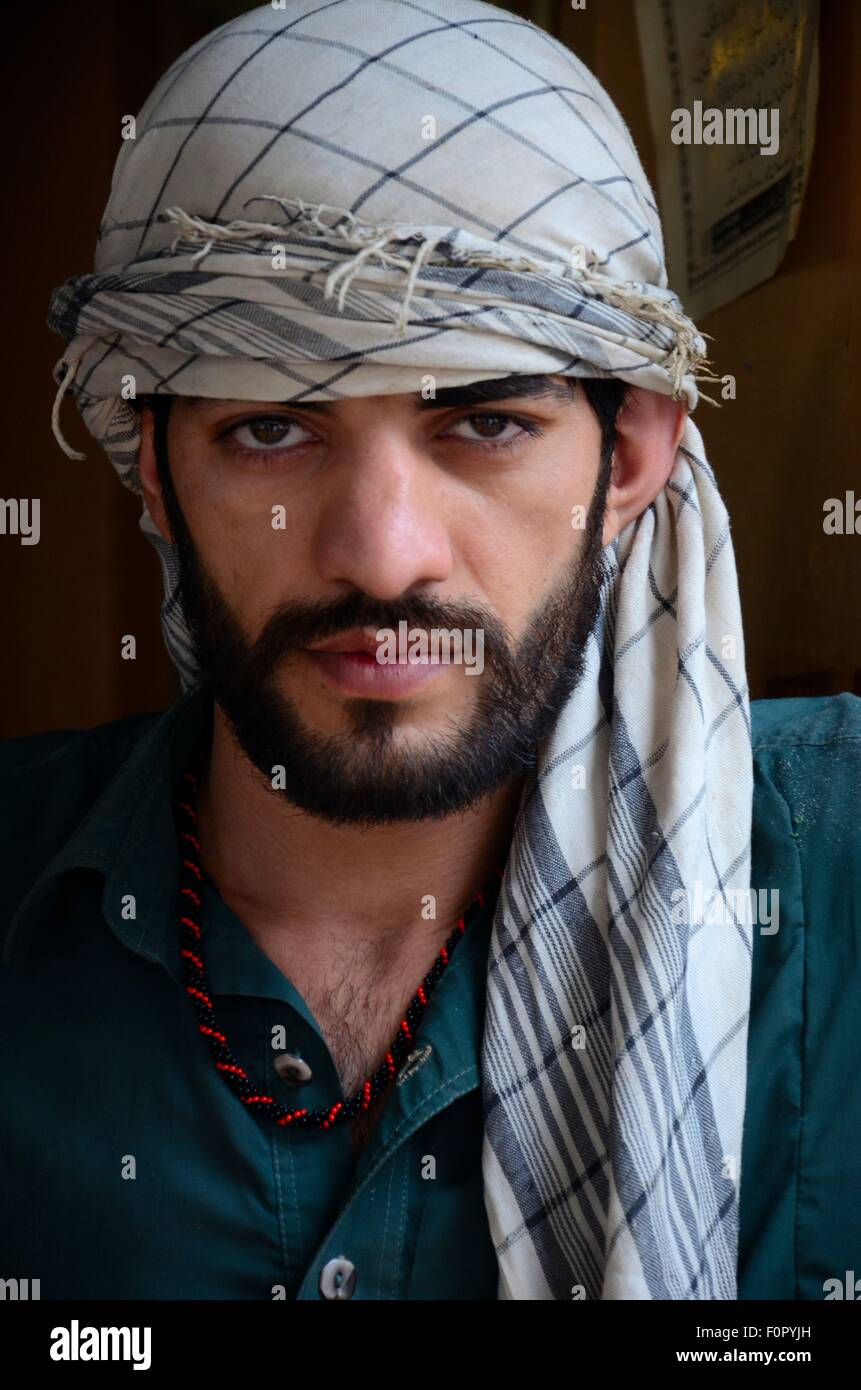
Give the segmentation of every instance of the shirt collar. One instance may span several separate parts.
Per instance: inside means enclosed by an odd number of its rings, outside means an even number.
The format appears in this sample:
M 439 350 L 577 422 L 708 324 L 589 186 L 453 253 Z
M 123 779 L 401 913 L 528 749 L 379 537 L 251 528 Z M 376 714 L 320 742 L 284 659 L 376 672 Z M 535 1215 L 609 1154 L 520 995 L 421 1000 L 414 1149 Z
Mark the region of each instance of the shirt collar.
M 182 696 L 148 727 L 74 833 L 49 862 L 16 911 L 6 936 L 4 958 L 7 964 L 13 950 L 25 949 L 49 900 L 58 901 L 59 880 L 71 870 L 91 867 L 105 876 L 102 904 L 103 916 L 118 938 L 132 950 L 151 960 L 165 961 L 167 906 L 173 907 L 178 889 L 178 855 L 172 804 L 177 783 L 200 742 L 211 737 L 213 705 L 209 687 L 201 684 Z M 151 868 L 156 853 L 162 871 L 154 883 Z
M 179 888 L 179 856 L 173 807 L 180 780 L 197 749 L 212 740 L 213 702 L 210 686 L 203 684 L 186 693 L 149 725 L 74 833 L 49 862 L 14 914 L 2 950 L 5 965 L 37 939 L 39 925 L 63 920 L 62 877 L 75 869 L 92 868 L 105 876 L 100 908 L 105 921 L 121 943 L 143 958 L 163 965 L 178 978 L 181 974 L 176 941 L 176 907 Z M 251 939 L 225 903 L 207 891 L 207 963 L 212 990 L 287 999 L 319 1033 L 316 1021 L 292 984 Z M 445 994 L 450 997 L 458 979 L 458 995 L 482 988 L 466 965 L 474 950 L 486 952 L 491 912 L 486 908 L 473 924 L 453 963 Z

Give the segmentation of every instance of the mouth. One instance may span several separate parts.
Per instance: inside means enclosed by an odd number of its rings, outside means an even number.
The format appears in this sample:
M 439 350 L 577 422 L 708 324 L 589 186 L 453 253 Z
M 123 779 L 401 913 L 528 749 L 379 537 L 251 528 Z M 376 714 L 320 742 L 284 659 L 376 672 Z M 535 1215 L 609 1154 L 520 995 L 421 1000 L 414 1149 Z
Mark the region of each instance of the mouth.
M 317 671 L 322 674 L 327 683 L 344 693 L 391 699 L 403 697 L 414 692 L 440 676 L 449 666 L 441 662 L 410 663 L 398 661 L 381 663 L 376 657 L 381 645 L 374 634 L 380 629 L 368 627 L 349 632 L 305 650 Z

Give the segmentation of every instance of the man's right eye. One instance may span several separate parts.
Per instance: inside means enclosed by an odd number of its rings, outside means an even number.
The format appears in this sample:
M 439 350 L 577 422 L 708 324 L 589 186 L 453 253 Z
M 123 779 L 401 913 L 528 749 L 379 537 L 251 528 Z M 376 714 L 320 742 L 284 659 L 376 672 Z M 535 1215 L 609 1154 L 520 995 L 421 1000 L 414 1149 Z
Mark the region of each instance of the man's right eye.
M 224 440 L 233 451 L 245 455 L 276 454 L 281 451 L 291 449 L 306 441 L 296 437 L 296 432 L 313 438 L 310 431 L 296 419 L 282 416 L 255 416 L 231 425 L 219 435 L 219 440 Z

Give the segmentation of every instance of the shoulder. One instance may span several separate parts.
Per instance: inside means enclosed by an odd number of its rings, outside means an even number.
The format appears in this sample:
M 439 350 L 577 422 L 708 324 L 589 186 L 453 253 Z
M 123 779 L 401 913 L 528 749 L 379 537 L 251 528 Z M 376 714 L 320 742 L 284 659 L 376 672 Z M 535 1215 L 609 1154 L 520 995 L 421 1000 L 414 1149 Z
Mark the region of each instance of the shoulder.
M 79 826 L 140 739 L 161 716 L 157 712 L 130 716 L 86 729 L 65 729 L 0 740 L 0 925 L 5 923 L 31 884 L 60 847 Z
M 830 697 L 754 702 L 751 707 L 754 777 L 751 883 L 754 904 L 753 971 L 748 1041 L 748 1082 L 741 1189 L 740 1298 L 823 1299 L 826 1278 L 852 1268 L 861 1244 L 861 1194 L 852 1187 L 861 1139 L 861 1073 L 857 1066 L 857 1028 L 861 993 L 861 698 L 845 693 Z
M 762 700 L 751 703 L 751 724 L 754 753 L 771 749 L 787 749 L 797 747 L 817 748 L 840 743 L 861 743 L 861 697 L 845 692 L 838 695 L 818 697 Z
M 0 795 L 4 803 L 27 802 L 35 789 L 61 783 L 67 790 L 78 789 L 85 801 L 89 791 L 98 794 L 123 757 L 160 716 L 157 712 L 126 717 L 89 728 L 55 730 L 0 740 Z
M 750 705 L 754 768 L 753 836 L 755 857 L 758 845 L 775 853 L 779 836 L 790 834 L 792 853 L 811 863 L 815 856 L 821 870 L 833 875 L 848 870 L 856 881 L 861 873 L 861 816 L 857 813 L 861 788 L 861 698 L 847 692 L 836 696 L 759 701 Z

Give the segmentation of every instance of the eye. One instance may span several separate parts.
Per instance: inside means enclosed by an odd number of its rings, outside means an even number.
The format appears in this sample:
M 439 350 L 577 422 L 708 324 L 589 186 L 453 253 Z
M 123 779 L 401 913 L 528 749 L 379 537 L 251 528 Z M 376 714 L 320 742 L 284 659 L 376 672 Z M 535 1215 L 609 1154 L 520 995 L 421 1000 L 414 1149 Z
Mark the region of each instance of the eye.
M 262 468 L 317 437 L 297 419 L 286 415 L 257 415 L 229 426 L 217 435 L 218 441 L 224 441 L 232 452 Z M 511 450 L 521 444 L 526 437 L 544 434 L 543 428 L 534 421 L 502 412 L 473 412 L 459 419 L 448 433 L 466 427 L 473 434 L 454 436 L 462 444 L 474 446 L 486 451 Z
M 315 437 L 298 420 L 285 416 L 255 416 L 230 426 L 218 435 L 218 440 L 225 440 L 234 452 L 247 457 L 256 456 L 255 461 L 265 459 L 269 456 L 277 456 L 282 452 L 307 441 L 289 433 L 293 431 L 310 438 Z
M 474 412 L 456 422 L 455 429 L 465 426 L 478 432 L 471 436 L 459 436 L 461 443 L 476 444 L 485 449 L 511 449 L 521 443 L 526 436 L 540 435 L 544 433 L 543 428 L 534 421 L 514 416 L 504 412 Z

